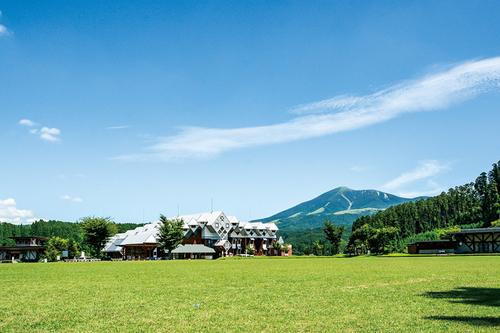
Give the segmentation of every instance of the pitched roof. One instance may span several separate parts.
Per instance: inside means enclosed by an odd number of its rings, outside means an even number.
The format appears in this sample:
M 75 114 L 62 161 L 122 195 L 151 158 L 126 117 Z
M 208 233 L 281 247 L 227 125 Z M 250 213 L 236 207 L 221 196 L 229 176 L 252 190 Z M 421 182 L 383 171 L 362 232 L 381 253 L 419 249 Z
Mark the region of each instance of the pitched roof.
M 176 249 L 171 252 L 174 253 L 201 253 L 215 253 L 215 249 L 205 246 L 201 244 L 185 244 L 183 245 L 179 245 Z

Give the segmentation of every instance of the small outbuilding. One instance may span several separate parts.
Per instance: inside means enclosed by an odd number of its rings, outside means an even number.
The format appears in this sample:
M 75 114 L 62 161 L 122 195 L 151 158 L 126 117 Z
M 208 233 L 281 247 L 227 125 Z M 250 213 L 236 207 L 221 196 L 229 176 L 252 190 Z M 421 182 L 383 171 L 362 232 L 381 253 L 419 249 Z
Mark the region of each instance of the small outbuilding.
M 40 260 L 42 253 L 48 248 L 42 245 L 43 242 L 47 241 L 47 239 L 43 237 L 27 236 L 22 237 L 8 237 L 15 241 L 16 245 L 14 246 L 4 246 L 0 247 L 0 261 L 9 261 L 16 260 L 29 261 L 34 262 Z
M 182 244 L 172 251 L 175 259 L 212 259 L 216 252 L 213 248 L 200 244 Z
M 431 241 L 420 241 L 408 244 L 407 245 L 409 254 L 438 254 L 455 253 L 455 242 L 448 240 L 433 240 Z

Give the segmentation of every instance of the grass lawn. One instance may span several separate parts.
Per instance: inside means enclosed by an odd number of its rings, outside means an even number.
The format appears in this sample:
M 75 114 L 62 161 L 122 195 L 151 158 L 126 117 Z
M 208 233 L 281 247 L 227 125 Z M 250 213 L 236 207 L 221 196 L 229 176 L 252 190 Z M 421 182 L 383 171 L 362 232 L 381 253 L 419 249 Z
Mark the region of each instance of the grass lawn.
M 93 332 L 290 332 L 361 331 L 386 332 L 498 332 L 500 328 L 500 257 L 449 257 L 324 258 L 217 260 L 70 263 L 0 264 L 0 332 L 30 331 Z

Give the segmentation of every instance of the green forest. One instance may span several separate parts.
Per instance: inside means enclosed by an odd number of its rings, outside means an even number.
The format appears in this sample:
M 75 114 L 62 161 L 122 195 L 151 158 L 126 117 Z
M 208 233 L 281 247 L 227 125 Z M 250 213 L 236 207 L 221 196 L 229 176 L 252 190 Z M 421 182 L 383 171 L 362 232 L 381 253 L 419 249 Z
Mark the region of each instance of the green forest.
M 0 246 L 14 246 L 15 244 L 14 240 L 8 237 L 17 236 L 33 236 L 44 237 L 48 239 L 52 239 L 59 238 L 75 244 L 78 249 L 87 253 L 95 253 L 96 252 L 85 236 L 86 235 L 82 222 L 65 222 L 52 220 L 48 221 L 40 220 L 28 225 L 16 225 L 4 222 L 0 222 Z M 112 233 L 122 233 L 143 225 L 144 224 L 124 223 L 120 223 L 110 222 Z

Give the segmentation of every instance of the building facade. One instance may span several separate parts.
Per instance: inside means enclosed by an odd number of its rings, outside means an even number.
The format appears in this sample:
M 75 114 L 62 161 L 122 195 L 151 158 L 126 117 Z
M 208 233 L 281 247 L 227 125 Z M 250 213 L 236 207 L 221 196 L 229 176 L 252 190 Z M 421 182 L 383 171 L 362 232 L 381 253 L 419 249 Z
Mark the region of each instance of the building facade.
M 452 236 L 452 240 L 421 241 L 408 244 L 408 253 L 413 254 L 425 254 L 454 253 L 458 254 L 477 253 L 500 253 L 500 228 L 478 228 L 476 229 L 463 229 L 452 232 L 446 232 L 446 234 Z
M 243 255 L 253 251 L 257 255 L 275 255 L 271 243 L 276 240 L 277 227 L 274 223 L 248 222 L 241 222 L 234 216 L 227 216 L 221 211 L 214 212 L 179 216 L 169 219 L 183 219 L 184 236 L 181 245 L 195 245 L 197 246 L 180 247 L 172 252 L 175 258 L 190 258 L 194 259 L 209 258 L 215 258 L 225 256 Z M 150 259 L 167 257 L 169 255 L 162 251 L 156 239 L 160 223 L 159 221 L 114 236 L 108 242 L 102 251 L 112 258 L 135 259 Z M 287 253 L 291 254 L 291 248 Z
M 447 234 L 452 236 L 455 239 L 456 243 L 455 253 L 500 253 L 500 228 L 479 228 L 477 229 L 464 229 L 454 232 L 447 232 Z
M 34 262 L 40 260 L 43 253 L 48 247 L 42 245 L 42 243 L 48 240 L 43 237 L 25 236 L 27 237 L 9 237 L 16 242 L 16 246 L 4 246 L 0 247 L 0 261 L 7 261 L 18 260 Z

